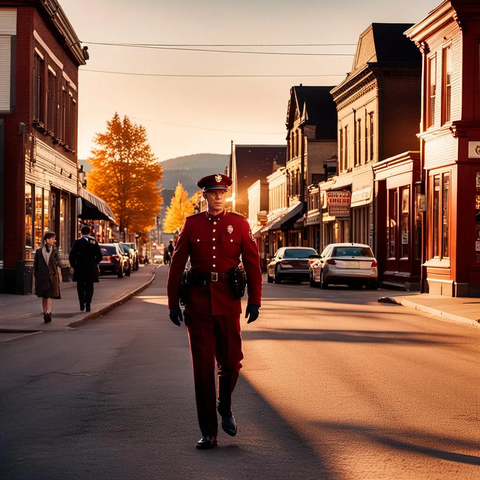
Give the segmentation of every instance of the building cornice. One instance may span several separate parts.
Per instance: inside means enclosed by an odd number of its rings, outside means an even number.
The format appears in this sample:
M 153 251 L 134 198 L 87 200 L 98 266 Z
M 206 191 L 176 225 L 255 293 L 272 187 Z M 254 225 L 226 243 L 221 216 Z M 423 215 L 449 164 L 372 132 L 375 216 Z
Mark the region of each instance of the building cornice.
M 58 0 L 35 0 L 35 3 L 45 10 L 59 33 L 65 38 L 66 45 L 74 57 L 77 61 L 79 65 L 85 65 L 89 57 L 87 47 L 82 47 L 81 43 L 66 15 L 59 3 Z

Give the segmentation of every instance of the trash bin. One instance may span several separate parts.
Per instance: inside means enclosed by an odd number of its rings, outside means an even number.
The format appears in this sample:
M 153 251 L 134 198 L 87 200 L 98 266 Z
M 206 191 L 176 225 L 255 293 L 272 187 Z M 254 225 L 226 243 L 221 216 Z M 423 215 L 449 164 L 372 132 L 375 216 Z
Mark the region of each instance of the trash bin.
M 33 290 L 33 261 L 29 260 L 23 260 L 17 261 L 16 272 L 16 284 L 15 293 L 21 295 L 25 295 L 32 294 Z

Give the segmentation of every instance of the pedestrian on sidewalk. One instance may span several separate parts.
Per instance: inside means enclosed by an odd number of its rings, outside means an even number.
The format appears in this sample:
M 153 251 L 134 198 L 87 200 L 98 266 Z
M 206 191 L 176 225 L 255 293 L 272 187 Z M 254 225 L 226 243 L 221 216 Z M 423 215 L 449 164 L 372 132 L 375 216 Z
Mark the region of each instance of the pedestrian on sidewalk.
M 44 235 L 44 246 L 36 250 L 34 260 L 35 294 L 42 299 L 42 306 L 44 314 L 44 323 L 50 323 L 52 320 L 52 313 L 53 299 L 61 299 L 60 291 L 61 273 L 60 269 L 61 265 L 61 261 L 57 247 L 55 246 L 56 240 L 56 234 L 53 232 L 46 232 Z
M 70 267 L 70 273 L 73 274 L 73 281 L 77 282 L 77 291 L 81 311 L 91 311 L 91 306 L 94 290 L 94 283 L 99 283 L 98 269 L 98 265 L 102 259 L 102 253 L 98 242 L 90 234 L 91 230 L 89 226 L 82 226 L 81 231 L 82 237 L 76 240 L 73 245 L 69 257 Z
M 180 288 L 185 266 L 189 257 L 191 264 L 189 288 L 189 298 L 186 302 L 185 313 L 185 323 L 188 330 L 193 366 L 197 412 L 202 437 L 197 444 L 198 449 L 209 449 L 216 446 L 218 429 L 217 410 L 222 419 L 222 428 L 229 436 L 236 436 L 237 426 L 231 407 L 232 396 L 239 374 L 243 357 L 240 330 L 241 298 L 245 286 L 243 270 L 239 269 L 240 257 L 245 270 L 248 288 L 248 304 L 245 316 L 250 324 L 258 318 L 261 301 L 262 279 L 257 246 L 251 233 L 248 221 L 240 214 L 225 211 L 226 192 L 233 181 L 228 177 L 217 173 L 203 178 L 197 183 L 207 203 L 207 211 L 192 215 L 187 218 L 179 235 L 171 261 L 167 284 L 169 315 L 172 322 L 180 327 L 183 316 L 180 306 Z M 216 390 L 215 362 L 217 366 L 218 386 Z
M 164 263 L 165 265 L 169 265 L 170 264 L 171 256 L 170 254 L 167 246 L 165 246 L 164 249 L 163 253 L 164 259 Z

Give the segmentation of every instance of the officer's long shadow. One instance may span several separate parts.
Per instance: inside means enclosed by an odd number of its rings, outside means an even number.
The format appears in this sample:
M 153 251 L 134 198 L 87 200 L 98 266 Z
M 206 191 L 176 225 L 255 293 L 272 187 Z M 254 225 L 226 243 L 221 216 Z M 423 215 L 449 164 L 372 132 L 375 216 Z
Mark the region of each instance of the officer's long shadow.
M 403 307 L 400 305 L 392 305 L 392 309 L 384 310 L 378 310 L 378 308 L 368 308 L 368 305 L 363 305 L 363 309 L 353 308 L 343 308 L 339 309 L 334 306 L 330 307 L 323 305 L 321 305 L 304 302 L 301 306 L 301 310 L 302 314 L 309 313 L 324 314 L 328 314 L 336 316 L 341 315 L 347 315 L 351 314 L 362 319 L 364 317 L 372 320 L 376 319 L 381 320 L 385 320 L 378 316 L 385 315 L 391 315 L 394 311 L 396 318 L 403 315 L 408 316 L 408 311 L 399 307 Z M 277 312 L 285 312 L 285 308 L 291 308 L 297 315 L 299 310 L 293 310 L 297 307 L 291 305 L 287 306 L 280 304 L 264 303 L 261 310 L 262 318 L 264 318 L 266 314 L 276 314 Z
M 352 343 L 390 344 L 405 345 L 454 345 L 457 338 L 460 343 L 464 338 L 459 336 L 402 331 L 357 330 L 313 329 L 281 328 L 274 328 L 262 327 L 261 329 L 244 331 L 242 333 L 243 338 L 250 341 L 255 340 L 296 341 L 308 341 Z
M 302 424 L 294 429 L 262 396 L 260 392 L 251 385 L 245 377 L 240 376 L 234 395 L 234 411 L 239 427 L 239 432 L 234 439 L 227 436 L 220 430 L 218 439 L 219 447 L 211 452 L 198 452 L 196 458 L 197 478 L 202 478 L 204 473 L 208 473 L 208 478 L 241 479 L 256 479 L 275 480 L 297 478 L 304 480 L 333 480 L 341 477 L 330 459 L 316 451 L 301 434 Z
M 374 427 L 363 424 L 328 422 L 314 422 L 315 426 L 327 435 L 334 432 L 343 434 L 347 443 L 348 441 L 347 437 L 351 436 L 358 439 L 358 435 L 369 442 L 400 451 L 468 465 L 480 465 L 480 456 L 459 453 L 451 451 L 454 444 L 457 450 L 462 450 L 478 451 L 478 442 L 471 440 L 463 440 L 458 438 L 458 436 L 453 437 L 441 436 L 431 433 L 421 432 L 413 429 L 403 430 L 389 430 L 375 425 Z

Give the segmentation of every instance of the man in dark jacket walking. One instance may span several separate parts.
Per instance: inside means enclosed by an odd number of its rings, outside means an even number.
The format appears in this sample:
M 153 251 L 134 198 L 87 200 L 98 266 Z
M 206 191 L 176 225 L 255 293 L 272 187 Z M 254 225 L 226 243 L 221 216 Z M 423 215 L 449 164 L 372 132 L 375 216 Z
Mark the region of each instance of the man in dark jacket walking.
M 98 283 L 98 265 L 102 259 L 102 253 L 99 244 L 94 238 L 90 236 L 90 226 L 84 226 L 81 230 L 82 237 L 75 241 L 69 256 L 69 260 L 71 268 L 69 273 L 73 273 L 73 281 L 77 281 L 77 289 L 81 312 L 86 309 L 88 313 L 91 309 L 91 305 L 94 289 L 94 283 Z

